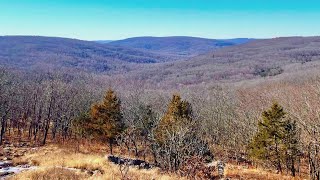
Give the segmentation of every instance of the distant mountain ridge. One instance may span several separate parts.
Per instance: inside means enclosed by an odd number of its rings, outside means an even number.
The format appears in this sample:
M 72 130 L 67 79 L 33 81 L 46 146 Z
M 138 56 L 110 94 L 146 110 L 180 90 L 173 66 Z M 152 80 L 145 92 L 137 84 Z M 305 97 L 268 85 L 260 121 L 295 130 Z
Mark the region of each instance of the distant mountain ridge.
M 190 57 L 202 54 L 217 49 L 224 47 L 232 46 L 246 43 L 251 41 L 255 39 L 246 38 L 228 39 L 210 39 L 194 37 L 182 36 L 160 37 L 151 37 L 145 36 L 147 37 L 138 37 L 130 38 L 122 40 L 114 41 L 107 43 L 109 44 L 121 47 L 126 47 L 138 49 L 153 52 L 169 55 L 185 57 Z
M 93 41 L 95 42 L 103 44 L 105 44 L 115 41 L 113 40 L 96 40 L 98 41 Z
M 299 71 L 303 71 L 320 68 L 320 37 L 287 37 L 259 40 L 252 40 L 246 43 L 246 39 L 223 40 L 221 48 L 211 49 L 205 53 L 195 56 L 177 56 L 161 51 L 149 50 L 114 45 L 111 43 L 105 44 L 89 41 L 85 41 L 73 39 L 49 37 L 25 36 L 5 36 L 0 38 L 0 67 L 4 67 L 28 70 L 65 70 L 71 73 L 81 71 L 98 74 L 103 73 L 107 73 L 111 78 L 120 77 L 129 80 L 145 81 L 161 85 L 170 84 L 174 86 L 180 84 L 185 85 L 203 83 L 208 83 L 218 81 L 234 81 L 263 77 L 276 76 L 290 72 L 295 73 Z M 233 43 L 241 43 L 225 47 L 225 44 L 231 45 Z
M 10 67 L 22 69 L 52 69 L 83 70 L 91 72 L 126 72 L 133 68 L 135 64 L 144 64 L 170 62 L 185 59 L 185 56 L 177 55 L 173 53 L 163 53 L 163 51 L 145 49 L 126 46 L 121 46 L 115 45 L 120 41 L 108 42 L 104 41 L 100 42 L 86 41 L 74 39 L 55 37 L 29 36 L 0 36 L 0 66 Z M 183 48 L 180 46 L 186 46 L 186 50 L 190 52 L 190 46 L 185 43 L 189 41 L 195 54 L 211 51 L 212 47 L 207 49 L 202 47 L 201 43 L 212 43 L 211 40 L 188 37 L 172 37 L 164 41 L 172 44 L 171 48 L 177 50 Z M 222 47 L 238 43 L 237 40 L 225 40 L 214 42 L 213 45 Z M 197 41 L 201 42 L 198 49 L 195 47 Z M 147 43 L 148 38 L 143 41 L 139 38 L 137 39 L 143 43 Z M 160 44 L 160 49 L 163 49 L 163 44 Z M 154 41 L 150 41 L 151 45 Z
M 63 68 L 68 69 L 76 69 L 94 72 L 102 72 L 122 69 L 126 69 L 131 64 L 164 62 L 170 60 L 169 57 L 149 52 L 146 52 L 130 48 L 117 47 L 106 44 L 100 44 L 95 42 L 85 41 L 74 39 L 51 37 L 29 36 L 0 36 L 0 66 L 28 69 L 35 69 L 39 68 L 46 69 L 59 69 Z
M 149 82 L 163 82 L 162 86 L 169 83 L 172 85 L 182 84 L 184 85 L 214 82 L 229 81 L 238 81 L 257 78 L 265 78 L 290 73 L 295 74 L 310 71 L 319 71 L 320 65 L 320 37 L 283 37 L 279 38 L 255 40 L 248 43 L 223 48 L 191 58 L 187 60 L 148 65 L 148 68 L 137 68 L 128 74 L 131 78 L 140 79 L 149 78 Z

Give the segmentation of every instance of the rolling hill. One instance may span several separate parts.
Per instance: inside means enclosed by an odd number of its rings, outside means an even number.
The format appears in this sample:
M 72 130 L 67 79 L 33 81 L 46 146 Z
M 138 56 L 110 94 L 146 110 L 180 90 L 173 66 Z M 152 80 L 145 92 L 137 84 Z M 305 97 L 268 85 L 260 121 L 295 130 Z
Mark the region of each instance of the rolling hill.
M 149 52 L 129 48 L 117 47 L 111 45 L 73 39 L 50 37 L 24 36 L 4 36 L 0 38 L 0 66 L 4 66 L 9 67 L 25 69 L 72 69 L 83 70 L 93 72 L 101 72 L 121 70 L 128 68 L 133 64 L 164 62 L 170 60 L 171 57 Z
M 320 66 L 320 37 L 284 37 L 271 39 L 253 41 L 245 44 L 223 48 L 215 51 L 191 58 L 186 61 L 178 61 L 159 64 L 153 64 L 138 68 L 131 72 L 130 77 L 141 80 L 146 79 L 150 82 L 154 82 L 157 84 L 168 85 L 166 84 L 175 85 L 181 84 L 185 85 L 214 82 L 235 81 L 276 76 L 281 74 L 292 73 L 305 72 L 309 70 L 317 70 Z
M 38 37 L 16 36 L 10 36 L 6 37 L 0 37 L 0 66 L 5 67 L 28 70 L 66 70 L 69 72 L 82 71 L 99 74 L 107 74 L 111 77 L 123 78 L 123 81 L 140 81 L 159 86 L 170 86 L 185 85 L 218 82 L 231 82 L 259 78 L 263 78 L 291 73 L 304 72 L 311 70 L 316 71 L 320 66 L 320 37 L 287 37 L 261 40 L 257 40 L 242 44 L 221 48 L 193 57 L 176 59 L 171 55 L 167 55 L 160 51 L 150 51 L 136 48 L 120 47 L 113 44 L 102 44 L 94 42 L 62 38 Z M 244 42 L 240 39 L 231 41 L 238 41 Z
M 121 73 L 133 70 L 135 69 L 137 64 L 145 64 L 171 62 L 182 59 L 185 57 L 155 50 L 149 50 L 141 48 L 123 46 L 119 46 L 112 42 L 106 43 L 86 41 L 65 38 L 32 36 L 2 36 L 0 39 L 0 66 L 23 69 L 49 69 L 53 70 L 57 69 L 78 70 L 82 70 L 90 72 L 107 72 L 111 73 L 116 72 Z M 169 41 L 172 43 L 171 47 L 177 50 L 181 48 L 180 44 L 184 44 L 185 41 L 178 42 L 182 37 L 178 37 Z M 220 41 L 220 47 L 244 42 L 247 40 L 241 39 L 236 40 L 227 40 L 222 43 Z M 202 45 L 198 43 L 199 48 L 193 48 L 193 52 L 198 54 L 202 52 L 207 52 L 212 50 L 208 48 L 205 50 Z M 196 39 L 200 42 L 209 41 L 204 39 L 183 37 L 184 39 L 192 39 L 192 46 L 196 46 Z M 140 42 L 146 42 L 147 38 L 146 40 Z M 215 43 L 217 46 L 218 42 Z
M 126 47 L 139 49 L 173 56 L 190 57 L 206 53 L 215 49 L 242 44 L 252 41 L 253 39 L 244 38 L 234 39 L 219 40 L 213 39 L 209 39 L 192 37 L 178 36 L 173 37 L 140 37 L 130 38 L 122 40 L 110 42 L 109 44 L 114 45 L 121 47 Z

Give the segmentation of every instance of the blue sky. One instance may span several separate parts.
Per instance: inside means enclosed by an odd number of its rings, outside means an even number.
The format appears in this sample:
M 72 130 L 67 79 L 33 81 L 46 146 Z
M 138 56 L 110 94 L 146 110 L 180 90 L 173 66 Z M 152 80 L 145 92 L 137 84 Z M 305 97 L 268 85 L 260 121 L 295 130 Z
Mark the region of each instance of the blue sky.
M 254 38 L 267 38 L 283 36 L 309 36 L 320 35 L 320 0 L 201 0 L 49 0 L 0 0 L 0 35 L 34 35 L 67 37 L 88 40 L 112 40 L 138 36 L 191 36 L 213 38 L 221 39 L 226 38 L 247 37 Z

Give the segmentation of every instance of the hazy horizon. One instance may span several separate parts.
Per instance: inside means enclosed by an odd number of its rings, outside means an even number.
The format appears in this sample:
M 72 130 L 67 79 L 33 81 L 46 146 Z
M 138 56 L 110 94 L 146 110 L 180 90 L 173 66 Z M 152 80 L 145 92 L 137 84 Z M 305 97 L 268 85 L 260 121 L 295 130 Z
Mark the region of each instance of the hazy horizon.
M 294 1 L 284 0 L 280 2 L 275 0 L 264 1 L 240 0 L 236 2 L 229 0 L 224 1 L 208 0 L 199 1 L 191 0 L 186 1 L 178 0 L 160 0 L 156 1 L 138 0 L 124 0 L 120 1 L 102 0 L 89 1 L 81 0 L 73 0 L 67 1 L 59 0 L 55 1 L 25 0 L 5 0 L 0 2 L 2 9 L 0 13 L 0 20 L 4 26 L 0 28 L 0 35 L 30 35 L 56 37 L 63 37 L 87 40 L 115 40 L 124 39 L 132 37 L 149 36 L 163 37 L 166 36 L 188 36 L 215 39 L 246 38 L 266 38 L 296 36 L 316 36 L 320 34 L 320 26 L 317 22 L 320 17 L 320 2 L 314 0 L 304 1 Z
M 0 35 L 0 37 L 39 37 L 58 38 L 62 38 L 79 40 L 86 41 L 108 41 L 112 42 L 114 41 L 118 41 L 135 38 L 161 38 L 180 37 L 184 37 L 199 38 L 203 39 L 222 40 L 241 39 L 248 39 L 261 40 L 268 39 L 292 37 L 319 37 L 320 35 L 301 36 L 300 35 L 288 36 L 279 36 L 263 38 L 242 37 L 238 37 L 222 38 L 214 38 L 194 36 L 185 36 L 181 35 L 167 36 L 143 36 L 145 35 L 131 37 L 127 37 L 119 39 L 94 39 L 90 40 L 77 38 L 71 37 L 54 36 L 38 35 L 30 35 L 26 34 L 16 35 L 12 35 L 8 34 L 10 35 Z

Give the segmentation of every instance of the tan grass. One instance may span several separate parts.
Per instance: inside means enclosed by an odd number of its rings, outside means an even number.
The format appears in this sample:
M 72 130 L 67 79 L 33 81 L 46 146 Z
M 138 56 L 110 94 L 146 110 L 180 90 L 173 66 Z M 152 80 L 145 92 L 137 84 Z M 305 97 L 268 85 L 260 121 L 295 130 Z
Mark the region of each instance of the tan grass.
M 119 166 L 107 161 L 104 153 L 78 153 L 73 150 L 72 149 L 54 145 L 47 145 L 49 146 L 38 148 L 40 149 L 29 153 L 19 159 L 15 160 L 15 164 L 21 164 L 25 161 L 40 167 L 36 170 L 26 171 L 16 175 L 11 179 L 21 179 L 40 180 L 44 179 L 48 180 L 63 179 L 88 179 L 101 180 L 126 179 L 147 180 L 151 179 L 162 180 L 171 180 L 186 179 L 173 174 L 164 173 L 156 168 L 149 170 L 142 170 L 130 167 L 128 173 L 124 176 L 120 171 Z M 302 178 L 294 178 L 290 176 L 283 175 L 261 169 L 242 168 L 242 166 L 235 166 L 228 163 L 224 176 L 233 179 L 243 179 L 258 180 L 262 179 L 279 180 L 299 180 Z M 93 175 L 88 173 L 96 170 L 102 172 Z M 67 168 L 76 168 L 74 169 L 65 169 Z
M 237 179 L 256 180 L 300 180 L 303 178 L 298 177 L 294 177 L 286 175 L 281 174 L 277 174 L 277 173 L 261 169 L 257 169 L 243 168 L 240 166 L 236 166 L 228 164 L 226 168 L 226 173 L 225 171 L 226 177 L 233 179 Z
M 176 175 L 172 174 L 164 174 L 157 168 L 149 170 L 142 170 L 135 168 L 130 168 L 126 176 L 122 175 L 120 171 L 119 166 L 111 163 L 107 161 L 103 154 L 92 154 L 76 153 L 73 151 L 52 145 L 48 145 L 50 146 L 40 148 L 39 150 L 28 154 L 16 161 L 17 165 L 19 161 L 24 162 L 28 162 L 35 165 L 39 166 L 39 168 L 35 170 L 23 172 L 14 176 L 13 179 L 55 179 L 71 179 L 74 177 L 77 179 L 94 179 L 96 180 L 129 178 L 130 179 L 140 179 L 144 180 L 151 179 L 167 180 L 172 179 L 182 179 Z M 61 175 L 57 173 L 57 169 L 62 167 L 67 168 L 74 168 L 79 170 L 73 170 L 65 169 Z M 90 172 L 98 170 L 103 174 L 98 174 L 91 176 L 86 172 Z M 52 171 L 54 175 L 50 175 Z
M 88 176 L 82 173 L 78 173 L 78 172 L 62 168 L 53 167 L 51 168 L 40 168 L 36 170 L 34 170 L 26 171 L 15 176 L 10 179 L 15 180 L 22 180 L 20 179 L 27 180 L 71 180 L 86 179 L 89 177 Z

